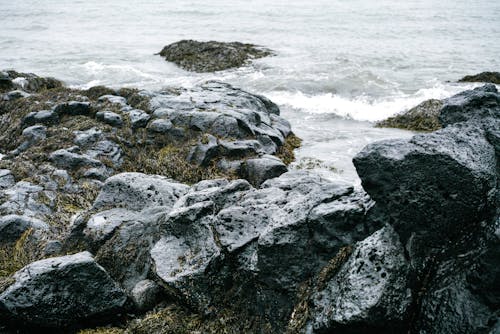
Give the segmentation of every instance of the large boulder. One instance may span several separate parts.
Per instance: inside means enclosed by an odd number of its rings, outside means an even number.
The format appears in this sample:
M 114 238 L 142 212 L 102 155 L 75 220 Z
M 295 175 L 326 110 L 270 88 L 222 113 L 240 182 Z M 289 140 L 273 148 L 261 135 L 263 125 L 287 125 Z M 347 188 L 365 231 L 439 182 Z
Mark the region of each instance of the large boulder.
M 173 62 L 184 69 L 189 71 L 200 72 L 213 72 L 241 66 L 245 64 L 251 59 L 266 57 L 272 54 L 270 50 L 255 46 L 255 45 L 236 42 L 221 42 L 213 41 L 203 42 L 191 40 L 182 40 L 165 46 L 159 54 L 167 60 Z
M 495 150 L 485 137 L 483 129 L 473 124 L 462 124 L 425 135 L 417 135 L 410 139 L 381 141 L 367 146 L 353 160 L 362 181 L 363 187 L 384 211 L 388 220 L 400 235 L 404 243 L 410 242 L 407 246 L 410 254 L 423 252 L 422 256 L 426 257 L 428 251 L 434 247 L 441 247 L 463 235 L 467 230 L 471 231 L 481 226 L 484 221 L 490 221 L 495 209 L 495 191 L 497 182 Z
M 13 275 L 14 283 L 0 294 L 0 311 L 8 320 L 23 326 L 52 327 L 62 327 L 74 324 L 80 324 L 84 321 L 107 320 L 118 313 L 123 311 L 127 298 L 125 294 L 109 276 L 104 269 L 95 262 L 91 254 L 87 252 L 77 253 L 77 254 L 37 261 L 30 264 Z
M 277 178 L 264 182 L 259 189 L 251 188 L 247 182 L 240 180 L 229 183 L 221 181 L 203 182 L 195 186 L 178 201 L 169 215 L 164 217 L 160 230 L 161 238 L 151 252 L 156 274 L 170 294 L 204 313 L 211 313 L 214 307 L 226 306 L 228 298 L 235 301 L 231 307 L 242 308 L 242 312 L 262 316 L 276 323 L 284 321 L 289 314 L 298 288 L 303 281 L 314 275 L 343 247 L 364 238 L 377 228 L 366 223 L 365 214 L 371 203 L 364 194 L 353 190 L 349 185 L 329 182 L 316 175 L 305 172 L 288 172 Z M 342 236 L 334 232 L 341 231 Z

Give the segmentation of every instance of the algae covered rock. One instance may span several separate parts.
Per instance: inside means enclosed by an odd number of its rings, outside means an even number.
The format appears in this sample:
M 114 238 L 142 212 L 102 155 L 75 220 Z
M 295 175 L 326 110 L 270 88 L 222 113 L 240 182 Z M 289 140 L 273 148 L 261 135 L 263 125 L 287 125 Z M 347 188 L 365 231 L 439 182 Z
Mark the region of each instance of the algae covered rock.
M 210 72 L 219 71 L 231 68 L 241 67 L 251 59 L 260 58 L 272 55 L 270 50 L 256 46 L 252 44 L 246 44 L 238 42 L 223 42 L 211 41 L 205 42 L 190 40 L 182 40 L 165 46 L 159 54 L 167 60 L 173 62 L 182 68 L 189 71 L 200 72 Z
M 498 72 L 491 72 L 485 71 L 487 72 L 483 72 L 473 75 L 468 75 L 460 79 L 458 82 L 483 82 L 487 83 L 500 84 L 500 73 Z
M 382 121 L 376 123 L 376 127 L 384 127 L 405 129 L 415 131 L 434 131 L 439 129 L 442 127 L 439 119 L 440 111 L 443 105 L 443 101 L 435 99 L 427 100 L 408 110 Z

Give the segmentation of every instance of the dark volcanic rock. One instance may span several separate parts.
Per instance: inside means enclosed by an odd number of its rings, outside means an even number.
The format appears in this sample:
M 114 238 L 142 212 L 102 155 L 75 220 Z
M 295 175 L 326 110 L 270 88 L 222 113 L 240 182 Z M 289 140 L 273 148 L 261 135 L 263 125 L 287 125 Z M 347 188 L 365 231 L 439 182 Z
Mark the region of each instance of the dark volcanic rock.
M 77 254 L 42 260 L 34 262 L 17 272 L 13 277 L 15 282 L 0 294 L 0 313 L 5 313 L 9 320 L 24 326 L 61 327 L 89 320 L 102 320 L 123 310 L 127 298 L 123 291 L 114 283 L 104 269 L 95 262 L 90 253 L 83 252 Z
M 491 84 L 486 85 L 470 90 L 462 92 L 445 100 L 445 104 L 439 116 L 440 121 L 443 126 L 447 126 L 452 124 L 471 120 L 491 122 L 500 120 L 500 96 L 495 86 Z
M 271 51 L 251 44 L 247 44 L 236 42 L 229 43 L 212 41 L 202 42 L 191 40 L 183 40 L 164 47 L 159 54 L 169 61 L 173 62 L 184 69 L 196 72 L 213 72 L 241 66 L 245 64 L 251 59 L 260 58 L 272 55 Z
M 482 82 L 489 83 L 500 84 L 500 73 L 498 72 L 484 72 L 474 75 L 469 75 L 464 77 L 457 82 Z
M 157 274 L 170 293 L 205 313 L 211 313 L 212 306 L 224 305 L 226 284 L 246 287 L 231 297 L 239 306 L 251 304 L 242 311 L 264 316 L 274 322 L 284 321 L 290 312 L 299 283 L 318 272 L 344 245 L 362 239 L 377 227 L 366 225 L 364 217 L 369 202 L 364 195 L 353 191 L 351 187 L 341 184 L 330 183 L 315 175 L 303 172 L 290 172 L 264 183 L 261 189 L 253 189 L 246 182 L 239 180 L 231 183 L 195 185 L 175 206 L 173 211 L 163 221 L 160 231 L 162 237 L 151 252 Z M 321 235 L 327 225 L 339 223 L 339 228 L 348 220 L 354 230 L 344 232 L 344 238 L 334 235 Z M 313 210 L 323 204 L 328 204 L 328 209 Z
M 404 249 L 397 234 L 389 225 L 357 244 L 350 258 L 330 281 L 323 282 L 324 286 L 312 295 L 312 326 L 316 333 L 343 331 L 373 332 L 382 330 L 389 332 L 391 328 L 401 326 L 412 300 L 408 282 L 409 267 L 404 255 Z
M 256 159 L 249 159 L 243 163 L 242 169 L 241 173 L 243 178 L 247 179 L 253 186 L 258 187 L 264 182 L 269 179 L 277 177 L 284 173 L 288 171 L 286 165 L 280 160 L 272 156 L 266 156 Z
M 383 127 L 398 128 L 416 131 L 434 131 L 442 128 L 439 119 L 440 112 L 443 105 L 443 101 L 434 99 L 426 100 L 415 107 L 394 116 L 382 121 L 376 123 L 376 127 Z
M 495 151 L 484 136 L 484 131 L 479 127 L 471 124 L 455 127 L 451 127 L 426 135 L 419 135 L 407 140 L 389 140 L 368 145 L 353 160 L 365 189 L 385 212 L 404 242 L 411 241 L 410 251 L 418 252 L 433 247 L 442 246 L 445 241 L 455 238 L 465 230 L 479 227 L 485 219 L 490 219 L 494 207 L 496 180 L 496 164 Z

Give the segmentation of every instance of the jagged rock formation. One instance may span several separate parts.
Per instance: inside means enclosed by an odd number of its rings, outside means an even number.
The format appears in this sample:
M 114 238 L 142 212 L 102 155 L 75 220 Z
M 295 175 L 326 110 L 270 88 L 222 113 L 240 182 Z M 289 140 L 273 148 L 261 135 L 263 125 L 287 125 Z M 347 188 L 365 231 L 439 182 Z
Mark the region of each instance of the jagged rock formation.
M 2 104 L 3 132 L 0 142 L 7 155 L 0 162 L 0 232 L 0 323 L 30 330 L 49 327 L 66 330 L 71 326 L 116 323 L 118 333 L 176 333 L 196 330 L 206 333 L 446 333 L 495 333 L 500 305 L 499 227 L 500 95 L 492 84 L 448 98 L 439 115 L 443 129 L 404 140 L 388 140 L 369 145 L 353 159 L 365 190 L 326 180 L 311 171 L 286 171 L 275 157 L 290 135 L 289 124 L 277 115 L 277 108 L 268 100 L 219 83 L 209 83 L 193 89 L 155 93 L 132 91 L 111 92 L 103 87 L 83 92 L 64 90 L 48 94 L 69 96 L 69 100 L 30 108 L 33 97 L 19 97 L 22 113 L 9 113 L 18 104 Z M 170 143 L 191 143 L 182 160 L 194 169 L 196 165 L 233 168 L 248 179 L 216 178 L 185 184 L 165 173 L 144 173 L 139 147 L 152 155 L 158 148 L 172 162 Z M 128 112 L 134 103 L 137 117 L 140 125 L 132 127 Z M 106 296 L 112 302 L 104 304 L 95 295 Z M 87 282 L 93 289 L 78 288 Z M 70 128 L 85 121 L 86 127 Z M 98 111 L 112 113 L 96 117 Z M 131 171 L 122 166 L 141 167 Z M 134 314 L 135 319 L 119 317 Z
M 240 67 L 246 64 L 251 59 L 261 58 L 272 55 L 270 50 L 250 44 L 246 44 L 238 42 L 223 42 L 211 41 L 203 42 L 191 40 L 182 40 L 165 46 L 159 54 L 167 60 L 173 62 L 185 70 L 197 72 L 211 72 Z

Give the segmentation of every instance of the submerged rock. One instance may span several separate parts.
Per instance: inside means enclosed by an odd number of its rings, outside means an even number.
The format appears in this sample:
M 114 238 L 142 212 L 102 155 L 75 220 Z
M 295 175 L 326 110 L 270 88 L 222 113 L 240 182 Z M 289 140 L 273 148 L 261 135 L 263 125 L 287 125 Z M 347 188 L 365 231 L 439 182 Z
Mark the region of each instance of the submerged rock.
M 408 110 L 382 121 L 376 123 L 376 127 L 381 127 L 398 128 L 416 131 L 434 131 L 439 129 L 442 127 L 439 119 L 440 112 L 443 105 L 443 101 L 434 99 L 427 100 Z
M 474 75 L 469 75 L 464 77 L 457 82 L 482 82 L 489 83 L 500 84 L 500 73 L 498 72 L 481 72 L 481 73 Z
M 9 320 L 22 326 L 61 327 L 92 320 L 108 320 L 104 317 L 111 317 L 124 310 L 125 303 L 127 298 L 123 291 L 111 279 L 104 269 L 95 262 L 90 253 L 84 252 L 77 254 L 42 260 L 34 262 L 17 272 L 13 277 L 15 282 L 0 294 L 0 314 Z
M 245 64 L 251 59 L 260 58 L 272 55 L 270 50 L 253 45 L 236 42 L 219 42 L 213 41 L 203 42 L 191 40 L 183 40 L 164 47 L 159 54 L 169 61 L 173 62 L 184 69 L 189 71 L 200 72 L 211 72 L 223 70 L 231 68 L 240 67 Z

